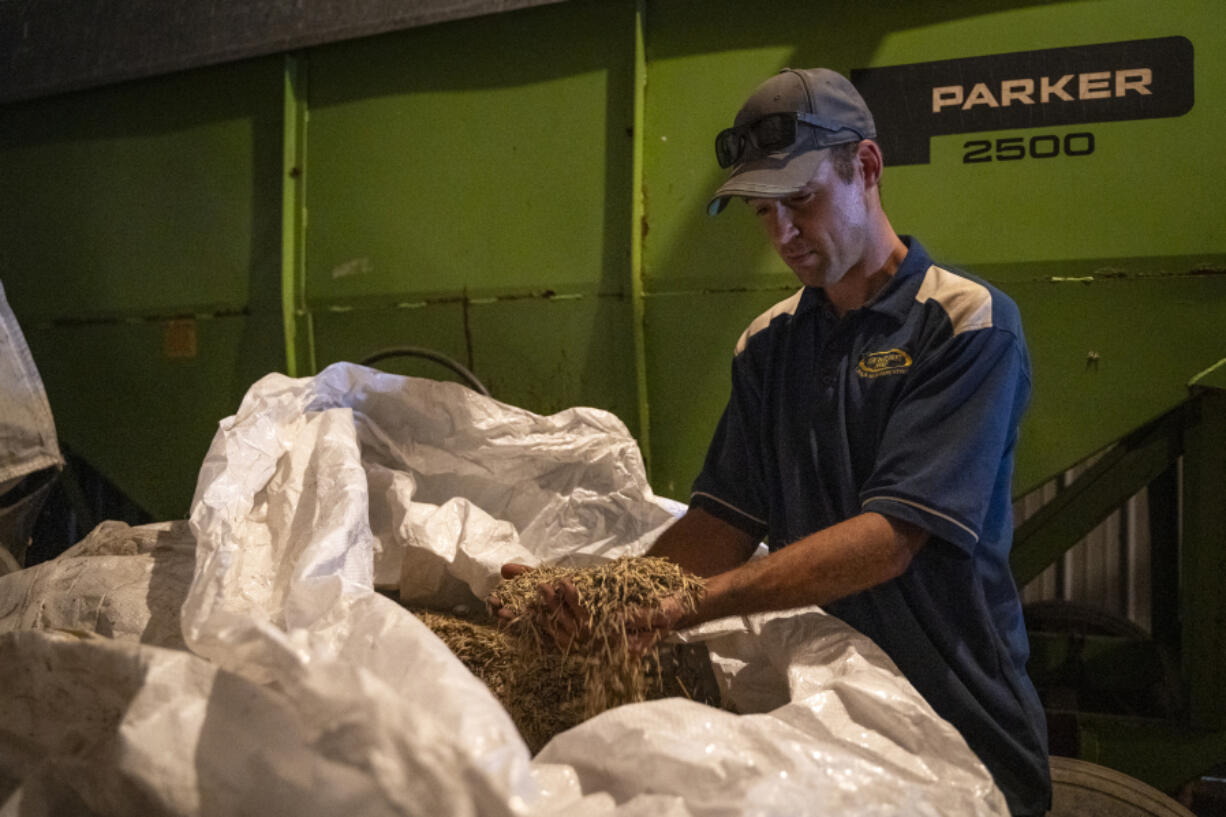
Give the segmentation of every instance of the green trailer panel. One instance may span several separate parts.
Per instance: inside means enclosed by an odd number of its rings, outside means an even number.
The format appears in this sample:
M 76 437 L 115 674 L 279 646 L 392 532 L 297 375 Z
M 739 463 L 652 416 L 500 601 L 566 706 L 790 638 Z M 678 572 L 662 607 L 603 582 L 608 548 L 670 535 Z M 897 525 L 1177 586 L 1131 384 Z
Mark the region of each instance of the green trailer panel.
M 551 414 L 573 406 L 592 406 L 615 412 L 634 433 L 636 410 L 629 306 L 625 298 L 601 297 L 503 299 L 474 305 L 470 313 L 474 369 L 497 399 L 543 414 Z
M 277 350 L 281 331 L 280 315 L 272 314 L 167 321 L 145 320 L 75 326 L 34 327 L 23 330 L 42 376 L 59 436 L 79 455 L 94 465 L 158 520 L 187 517 L 199 467 L 220 420 L 235 413 L 247 388 L 269 371 L 269 349 Z
M 585 2 L 432 27 L 318 49 L 310 53 L 306 260 L 308 301 L 316 304 L 461 293 L 478 296 L 551 290 L 569 293 L 620 292 L 628 288 L 632 100 L 630 80 L 633 18 L 627 5 Z
M 278 306 L 279 221 L 281 150 L 281 59 L 268 59 L 10 106 L 0 111 L 0 186 L 6 203 L 0 225 L 0 273 L 23 322 L 53 318 L 110 317 Z
M 0 274 L 44 380 L 60 438 L 158 519 L 185 516 L 201 459 L 218 421 L 235 410 L 253 380 L 284 365 L 279 284 L 282 59 L 266 59 L 8 106 L 0 111 L 0 184 L 4 216 L 0 221 Z
M 1015 472 L 1016 494 L 1034 487 L 1064 467 L 1108 446 L 1131 430 L 1158 417 L 1188 397 L 1187 382 L 1225 352 L 1221 327 L 1226 320 L 1226 275 L 1183 275 L 1143 277 L 1099 278 L 1089 281 L 1009 283 L 1006 287 L 1022 311 L 1031 351 L 1034 392 L 1031 409 L 1024 421 Z

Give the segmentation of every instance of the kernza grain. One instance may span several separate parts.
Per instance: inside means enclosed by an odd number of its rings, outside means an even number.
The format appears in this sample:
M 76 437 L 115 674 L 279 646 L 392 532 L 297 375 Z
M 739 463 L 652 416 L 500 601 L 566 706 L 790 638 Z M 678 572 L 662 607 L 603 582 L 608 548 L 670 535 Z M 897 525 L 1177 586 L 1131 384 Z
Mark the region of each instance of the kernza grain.
M 610 708 L 648 698 L 648 678 L 659 663 L 655 648 L 640 656 L 627 649 L 626 624 L 628 615 L 659 610 L 664 599 L 675 597 L 687 613 L 696 608 L 703 591 L 703 581 L 669 560 L 657 557 L 624 557 L 590 567 L 541 566 L 499 584 L 493 593 L 514 616 L 507 626 L 499 628 L 488 615 L 463 617 L 420 610 L 413 611 L 434 631 L 506 707 L 531 750 L 535 752 L 554 735 Z M 561 653 L 543 628 L 550 609 L 539 588 L 568 579 L 575 588 L 580 605 L 591 614 L 590 634 Z

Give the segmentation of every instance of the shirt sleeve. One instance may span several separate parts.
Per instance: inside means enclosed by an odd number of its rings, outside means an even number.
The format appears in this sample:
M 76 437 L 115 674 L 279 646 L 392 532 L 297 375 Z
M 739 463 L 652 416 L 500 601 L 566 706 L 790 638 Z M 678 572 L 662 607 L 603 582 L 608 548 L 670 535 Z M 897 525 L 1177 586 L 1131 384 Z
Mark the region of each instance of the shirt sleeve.
M 872 473 L 860 491 L 862 509 L 881 512 L 910 522 L 970 553 L 977 546 L 995 493 L 1009 491 L 1016 431 L 1030 394 L 1028 362 L 1023 341 L 1008 330 L 988 327 L 951 336 L 919 361 L 887 423 Z
M 769 505 L 764 493 L 763 465 L 761 458 L 761 419 L 762 404 L 760 383 L 752 373 L 747 350 L 733 358 L 731 393 L 708 450 L 702 471 L 694 482 L 690 502 L 691 506 L 699 507 L 739 529 L 759 538 L 767 533 Z

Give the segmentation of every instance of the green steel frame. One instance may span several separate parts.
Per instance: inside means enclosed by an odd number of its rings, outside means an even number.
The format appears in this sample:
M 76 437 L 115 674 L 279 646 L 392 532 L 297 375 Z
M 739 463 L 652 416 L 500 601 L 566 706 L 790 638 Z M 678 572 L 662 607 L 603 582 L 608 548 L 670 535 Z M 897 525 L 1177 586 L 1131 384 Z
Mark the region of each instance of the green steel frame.
M 1220 590 L 1226 583 L 1226 505 L 1222 504 L 1221 487 L 1226 484 L 1226 390 L 1217 387 L 1212 378 L 1200 378 L 1187 401 L 1124 439 L 1016 531 L 1012 563 L 1019 585 L 1031 580 L 1136 492 L 1150 487 L 1153 614 L 1152 637 L 1144 638 L 1032 633 L 1031 671 L 1038 679 L 1072 675 L 1068 681 L 1118 689 L 1142 689 L 1155 683 L 1171 683 L 1178 707 L 1168 718 L 1135 717 L 1074 711 L 1049 711 L 1053 731 L 1068 741 L 1062 751 L 1124 772 L 1170 792 L 1226 761 L 1226 698 L 1221 694 L 1220 679 L 1226 671 L 1226 600 Z M 1176 676 L 1163 677 L 1168 656 L 1176 656 Z M 1177 463 L 1182 458 L 1182 509 L 1178 503 Z
M 650 477 L 652 460 L 651 456 L 650 407 L 648 392 L 647 351 L 644 327 L 645 305 L 643 243 L 647 228 L 644 200 L 644 154 L 645 98 L 647 79 L 647 61 L 645 39 L 646 0 L 635 0 L 634 59 L 634 92 L 632 178 L 632 220 L 630 233 L 631 251 L 631 277 L 632 329 L 634 341 L 634 362 L 638 420 L 638 437 L 645 465 Z
M 281 292 L 285 342 L 286 372 L 291 378 L 315 372 L 314 335 L 305 300 L 305 267 L 307 111 L 307 63 L 305 57 L 289 54 L 284 57 L 284 123 L 283 128 Z

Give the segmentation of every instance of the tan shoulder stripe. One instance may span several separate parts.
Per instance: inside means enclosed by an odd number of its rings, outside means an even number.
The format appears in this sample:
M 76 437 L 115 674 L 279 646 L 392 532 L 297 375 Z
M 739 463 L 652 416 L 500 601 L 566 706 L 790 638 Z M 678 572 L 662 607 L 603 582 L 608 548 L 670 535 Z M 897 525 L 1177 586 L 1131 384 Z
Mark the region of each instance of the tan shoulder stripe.
M 735 347 L 734 356 L 739 354 L 743 351 L 751 337 L 769 326 L 772 321 L 777 317 L 784 314 L 794 314 L 799 304 L 805 289 L 801 288 L 795 294 L 784 300 L 777 303 L 754 319 L 740 337 Z
M 917 302 L 936 301 L 950 318 L 955 336 L 966 331 L 992 327 L 992 293 L 981 284 L 933 265 L 927 270 L 923 281 L 915 297 Z

